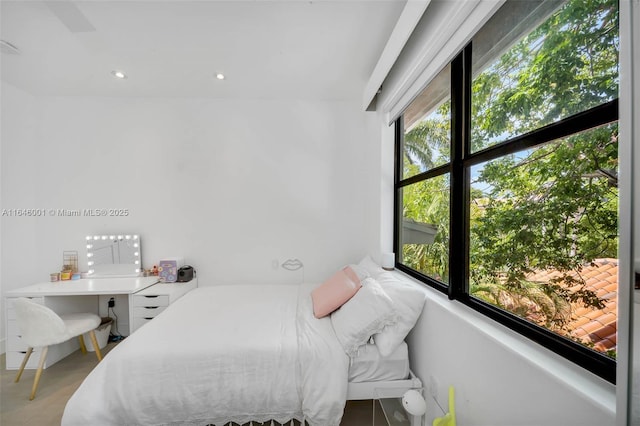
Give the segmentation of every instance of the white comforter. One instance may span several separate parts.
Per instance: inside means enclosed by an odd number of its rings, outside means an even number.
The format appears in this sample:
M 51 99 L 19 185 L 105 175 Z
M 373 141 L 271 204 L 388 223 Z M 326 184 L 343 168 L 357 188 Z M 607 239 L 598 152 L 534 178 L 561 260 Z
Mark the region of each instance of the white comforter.
M 182 297 L 158 316 L 115 347 L 89 375 L 68 402 L 62 420 L 62 425 L 204 425 L 209 424 L 222 425 L 230 421 L 242 424 L 249 421 L 304 419 L 312 425 L 332 426 L 340 423 L 346 398 L 349 359 L 336 338 L 329 317 L 317 320 L 313 315 L 309 285 L 235 285 L 198 288 Z

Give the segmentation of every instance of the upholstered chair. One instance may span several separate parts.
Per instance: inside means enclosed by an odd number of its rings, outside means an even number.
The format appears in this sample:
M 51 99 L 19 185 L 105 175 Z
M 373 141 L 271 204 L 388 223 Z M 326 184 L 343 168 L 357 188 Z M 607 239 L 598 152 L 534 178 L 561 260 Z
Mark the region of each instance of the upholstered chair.
M 48 346 L 64 342 L 78 336 L 82 352 L 86 354 L 86 348 L 83 337 L 84 332 L 89 334 L 99 362 L 103 358 L 94 332 L 101 322 L 100 316 L 89 313 L 82 313 L 59 315 L 49 308 L 34 302 L 26 298 L 17 298 L 13 304 L 16 315 L 17 324 L 21 334 L 21 339 L 27 344 L 28 348 L 14 382 L 18 382 L 34 348 L 42 348 L 38 367 L 29 400 L 34 399 L 48 351 Z

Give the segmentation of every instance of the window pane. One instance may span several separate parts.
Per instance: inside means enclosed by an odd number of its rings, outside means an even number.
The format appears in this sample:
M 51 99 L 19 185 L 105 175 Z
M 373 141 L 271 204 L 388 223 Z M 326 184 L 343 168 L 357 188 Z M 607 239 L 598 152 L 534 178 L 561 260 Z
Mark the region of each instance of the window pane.
M 440 176 L 403 187 L 399 195 L 403 201 L 403 221 L 400 227 L 400 236 L 399 241 L 402 247 L 400 258 L 401 263 L 428 276 L 448 284 L 449 276 L 449 218 L 450 186 L 449 174 Z
M 567 2 L 507 2 L 473 40 L 472 126 L 471 151 L 474 152 L 612 100 L 618 97 L 618 0 L 587 2 L 583 0 L 571 0 Z
M 618 197 L 617 124 L 611 124 L 528 150 L 478 165 L 471 169 L 470 246 L 470 291 L 471 295 L 594 349 L 614 356 L 616 348 L 617 295 Z
M 450 64 L 431 81 L 427 87 L 409 106 L 403 115 L 404 138 L 403 143 L 403 178 L 407 178 L 417 174 L 450 162 Z

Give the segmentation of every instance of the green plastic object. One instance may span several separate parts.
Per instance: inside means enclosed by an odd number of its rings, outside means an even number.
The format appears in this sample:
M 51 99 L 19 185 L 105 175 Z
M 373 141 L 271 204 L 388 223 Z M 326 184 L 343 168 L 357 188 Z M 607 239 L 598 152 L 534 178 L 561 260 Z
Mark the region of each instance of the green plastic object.
M 449 402 L 448 400 L 449 408 L 449 412 L 442 417 L 437 418 L 433 420 L 432 426 L 456 426 L 455 401 L 455 396 L 454 387 L 450 385 L 449 390 Z

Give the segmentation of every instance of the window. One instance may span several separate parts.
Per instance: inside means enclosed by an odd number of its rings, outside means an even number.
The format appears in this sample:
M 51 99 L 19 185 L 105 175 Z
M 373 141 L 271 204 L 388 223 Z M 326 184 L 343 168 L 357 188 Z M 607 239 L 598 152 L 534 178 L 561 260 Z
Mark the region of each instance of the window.
M 419 272 L 440 282 L 447 283 L 449 279 L 449 253 L 450 165 L 451 135 L 450 127 L 451 117 L 450 88 L 451 84 L 451 66 L 446 66 L 430 85 L 412 104 L 404 113 L 402 124 L 403 135 L 401 139 L 402 149 L 402 169 L 403 183 L 399 196 L 402 200 L 402 222 L 399 226 L 399 240 L 402 246 L 400 253 L 401 262 Z
M 618 5 L 616 1 L 507 1 L 474 37 L 467 47 L 424 89 L 396 122 L 396 220 L 394 243 L 400 269 L 549 348 L 610 381 L 615 382 L 618 218 L 617 158 L 618 82 Z

